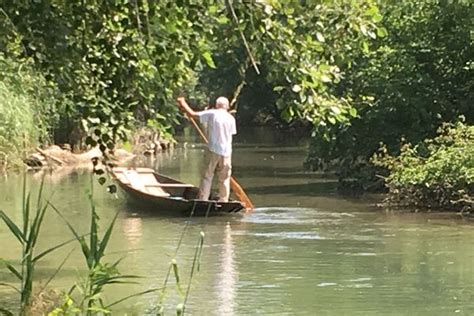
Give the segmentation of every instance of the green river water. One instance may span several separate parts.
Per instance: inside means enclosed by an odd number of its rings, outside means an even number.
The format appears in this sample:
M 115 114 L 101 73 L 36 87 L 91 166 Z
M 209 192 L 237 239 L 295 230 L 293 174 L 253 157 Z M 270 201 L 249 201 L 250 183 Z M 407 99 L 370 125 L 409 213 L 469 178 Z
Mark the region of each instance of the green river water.
M 194 276 L 186 310 L 188 315 L 474 315 L 474 231 L 472 223 L 454 214 L 405 213 L 384 211 L 375 207 L 376 198 L 348 198 L 336 194 L 334 181 L 303 170 L 302 166 L 305 156 L 305 146 L 297 140 L 277 138 L 267 132 L 254 131 L 236 138 L 234 149 L 234 175 L 258 208 L 251 214 L 191 219 L 177 258 L 183 285 L 187 283 L 200 230 L 205 231 L 205 243 L 198 273 Z M 118 210 L 119 214 L 106 259 L 110 261 L 124 256 L 119 268 L 123 274 L 143 275 L 140 284 L 112 285 L 104 292 L 104 299 L 110 302 L 139 291 L 162 286 L 173 254 L 188 219 L 142 211 L 126 204 L 121 193 L 117 200 L 96 183 L 93 191 L 103 229 Z M 46 194 L 78 231 L 87 233 L 89 224 L 89 204 L 85 193 L 90 187 L 90 174 L 83 169 L 67 173 L 59 171 L 46 177 Z M 154 165 L 160 172 L 198 185 L 203 149 L 194 138 L 185 138 L 179 147 L 158 157 Z M 71 249 L 75 249 L 63 268 L 50 286 L 57 289 L 67 289 L 81 278 L 85 265 L 78 246 L 71 244 L 43 259 L 37 269 L 38 282 L 45 282 Z M 10 174 L 0 180 L 0 208 L 19 222 L 21 217 L 22 176 Z M 38 246 L 39 250 L 72 238 L 70 231 L 52 211 L 46 217 Z M 114 306 L 113 315 L 146 315 L 158 302 L 158 293 L 150 293 Z M 0 224 L 0 257 L 18 263 L 20 248 L 5 226 Z M 176 305 L 182 302 L 182 297 L 171 280 L 166 293 L 165 307 L 166 315 L 174 315 Z M 15 293 L 0 286 L 0 305 L 13 310 L 19 301 Z M 26 178 L 34 193 L 42 180 L 40 174 L 31 174 Z M 0 282 L 15 282 L 3 267 L 0 271 Z

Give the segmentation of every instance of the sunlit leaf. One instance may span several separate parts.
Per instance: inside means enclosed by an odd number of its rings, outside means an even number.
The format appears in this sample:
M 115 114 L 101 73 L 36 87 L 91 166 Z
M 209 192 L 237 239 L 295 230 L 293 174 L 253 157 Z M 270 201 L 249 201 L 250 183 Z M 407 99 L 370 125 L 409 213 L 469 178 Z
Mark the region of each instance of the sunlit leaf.
M 372 18 L 373 22 L 377 23 L 381 21 L 383 18 L 381 14 L 379 13 L 377 13 L 373 15 Z
M 327 75 L 322 75 L 321 78 L 322 81 L 327 83 L 332 81 L 330 77 Z
M 335 106 L 331 106 L 331 108 L 330 108 L 333 113 L 337 115 L 341 114 L 341 111 L 339 107 Z
M 365 40 L 362 44 L 363 51 L 364 53 L 368 53 L 369 51 L 369 46 L 367 42 Z
M 210 52 L 208 51 L 207 51 L 202 54 L 202 55 L 206 62 L 209 67 L 214 69 L 215 68 L 216 68 L 214 61 Z
M 316 35 L 317 38 L 319 42 L 325 43 L 323 42 L 325 42 L 325 39 L 322 33 L 321 32 L 317 32 Z
M 353 117 L 356 117 L 357 115 L 357 110 L 355 108 L 351 107 L 349 110 L 349 114 Z
M 377 30 L 377 36 L 382 38 L 387 36 L 388 34 L 387 30 L 385 29 L 387 28 L 382 27 L 378 27 Z
M 293 85 L 292 90 L 293 92 L 297 93 L 301 91 L 302 89 L 300 85 L 296 84 L 297 85 Z

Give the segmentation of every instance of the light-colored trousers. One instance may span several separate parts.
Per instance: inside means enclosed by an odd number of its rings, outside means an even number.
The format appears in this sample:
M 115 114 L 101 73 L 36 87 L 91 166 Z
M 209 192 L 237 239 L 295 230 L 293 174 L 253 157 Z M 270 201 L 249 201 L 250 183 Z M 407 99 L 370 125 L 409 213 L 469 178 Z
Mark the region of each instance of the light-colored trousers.
M 229 198 L 230 192 L 230 180 L 232 167 L 231 166 L 231 156 L 227 157 L 222 156 L 209 151 L 207 151 L 208 159 L 208 163 L 204 171 L 202 179 L 198 196 L 198 199 L 204 200 L 208 200 L 210 195 L 214 175 L 217 171 L 218 176 L 219 188 L 219 202 L 227 202 Z

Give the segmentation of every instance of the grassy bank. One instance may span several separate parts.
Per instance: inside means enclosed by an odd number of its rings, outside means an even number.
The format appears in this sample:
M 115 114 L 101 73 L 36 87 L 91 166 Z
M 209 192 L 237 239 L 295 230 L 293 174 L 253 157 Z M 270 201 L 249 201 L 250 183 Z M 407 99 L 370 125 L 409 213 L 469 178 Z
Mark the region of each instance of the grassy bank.
M 44 142 L 48 141 L 49 131 L 54 123 L 55 117 L 55 106 L 56 102 L 53 89 L 47 85 L 46 80 L 32 69 L 28 62 L 19 63 L 7 58 L 0 54 L 0 73 L 2 73 L 0 80 L 0 170 L 9 168 L 13 166 L 20 166 L 27 151 L 36 146 L 40 142 Z

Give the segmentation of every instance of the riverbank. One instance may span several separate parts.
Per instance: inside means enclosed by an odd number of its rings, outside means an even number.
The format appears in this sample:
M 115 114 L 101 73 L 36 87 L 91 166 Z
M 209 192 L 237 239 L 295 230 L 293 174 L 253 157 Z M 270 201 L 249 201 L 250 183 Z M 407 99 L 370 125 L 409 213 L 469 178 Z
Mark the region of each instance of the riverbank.
M 33 144 L 33 146 L 20 152 L 0 152 L 5 158 L 1 165 L 0 172 L 5 172 L 9 170 L 16 170 L 20 169 L 35 170 L 46 168 L 54 169 L 59 167 L 63 168 L 92 167 L 91 159 L 102 159 L 104 155 L 99 146 L 93 147 L 86 150 L 72 152 L 70 144 L 44 146 L 40 147 Z M 150 129 L 145 128 L 136 131 L 130 143 L 118 145 L 116 149 L 107 151 L 108 157 L 111 163 L 118 165 L 126 164 L 135 159 L 159 155 L 160 153 L 168 151 L 175 146 L 176 141 L 170 138 L 164 139 L 160 138 L 156 132 Z

